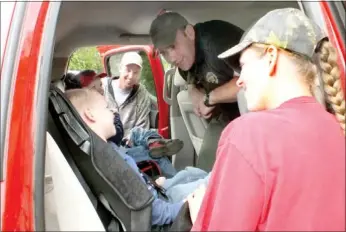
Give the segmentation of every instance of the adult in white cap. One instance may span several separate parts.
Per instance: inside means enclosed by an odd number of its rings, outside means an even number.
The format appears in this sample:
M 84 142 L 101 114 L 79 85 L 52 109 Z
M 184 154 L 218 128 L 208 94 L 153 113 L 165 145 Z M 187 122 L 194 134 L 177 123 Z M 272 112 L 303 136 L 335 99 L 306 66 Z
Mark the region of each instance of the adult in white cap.
M 124 136 L 127 136 L 132 128 L 139 127 L 149 129 L 150 125 L 149 115 L 151 107 L 151 99 L 150 94 L 143 85 L 139 84 L 143 62 L 141 56 L 136 52 L 128 52 L 123 55 L 119 66 L 120 78 L 103 78 L 105 79 L 103 83 L 106 100 L 111 107 L 115 107 L 118 111 L 124 128 Z
M 131 91 L 135 85 L 138 85 L 143 63 L 141 56 L 136 52 L 126 52 L 122 57 L 121 61 L 119 65 L 119 74 L 120 72 L 119 78 L 113 81 L 112 83 L 116 88 L 113 89 L 117 90 L 117 89 L 121 90 L 124 94 L 125 92 L 128 94 L 117 96 L 116 100 L 119 105 L 120 105 L 124 102 Z M 117 93 L 114 94 L 118 94 L 118 91 Z
M 131 141 L 129 145 L 132 147 L 126 152 L 134 158 L 136 162 L 140 162 L 144 160 L 150 160 L 154 159 L 160 167 L 163 173 L 167 177 L 171 177 L 175 175 L 176 171 L 166 156 L 170 156 L 177 153 L 183 146 L 183 142 L 178 139 L 164 139 L 156 131 L 150 130 L 150 119 L 149 114 L 153 104 L 156 104 L 156 102 L 144 86 L 139 83 L 143 64 L 141 56 L 136 52 L 128 52 L 123 55 L 119 65 L 119 78 L 115 77 L 111 77 L 103 78 L 104 94 L 109 107 L 117 109 L 119 113 L 120 117 L 115 117 L 114 122 L 116 129 L 123 129 L 123 134 L 119 133 L 108 140 L 117 144 L 125 138 L 127 141 Z M 143 145 L 150 151 L 149 157 L 147 152 L 142 150 Z

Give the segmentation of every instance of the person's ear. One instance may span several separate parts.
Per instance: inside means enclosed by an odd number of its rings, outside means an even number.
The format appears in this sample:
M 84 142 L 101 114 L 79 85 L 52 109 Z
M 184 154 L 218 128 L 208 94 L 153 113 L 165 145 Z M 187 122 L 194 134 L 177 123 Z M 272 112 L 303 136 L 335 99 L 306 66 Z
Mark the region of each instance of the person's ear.
M 185 33 L 187 37 L 191 40 L 194 40 L 195 38 L 195 31 L 192 25 L 188 24 L 185 29 Z
M 91 109 L 90 108 L 86 108 L 83 113 L 84 117 L 89 121 L 93 123 L 95 122 L 95 118 L 93 113 Z
M 239 86 L 240 88 L 244 86 L 244 82 L 242 77 L 240 74 L 240 77 L 236 77 L 232 80 L 236 80 L 236 84 L 238 88 Z
M 276 72 L 277 65 L 278 59 L 278 50 L 276 46 L 270 45 L 266 50 L 266 54 L 268 58 L 269 68 L 268 72 L 269 76 L 274 76 Z

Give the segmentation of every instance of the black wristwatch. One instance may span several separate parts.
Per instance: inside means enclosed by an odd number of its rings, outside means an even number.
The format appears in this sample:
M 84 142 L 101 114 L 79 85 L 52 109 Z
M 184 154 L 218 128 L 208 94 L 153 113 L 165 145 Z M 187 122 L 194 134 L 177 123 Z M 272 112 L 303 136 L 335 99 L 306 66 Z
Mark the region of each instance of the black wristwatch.
M 205 97 L 204 102 L 205 106 L 209 107 L 214 106 L 209 103 L 209 101 L 210 94 L 208 91 L 205 95 Z

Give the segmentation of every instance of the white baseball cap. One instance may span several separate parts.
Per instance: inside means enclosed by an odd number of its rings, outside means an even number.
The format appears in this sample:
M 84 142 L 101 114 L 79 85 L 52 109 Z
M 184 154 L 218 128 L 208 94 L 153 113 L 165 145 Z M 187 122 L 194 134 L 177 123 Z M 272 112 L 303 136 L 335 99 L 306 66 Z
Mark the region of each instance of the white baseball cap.
M 135 64 L 141 67 L 142 69 L 142 64 L 143 62 L 141 56 L 136 52 L 128 52 L 124 54 L 122 58 L 120 64 L 122 65 L 120 66 L 131 64 Z

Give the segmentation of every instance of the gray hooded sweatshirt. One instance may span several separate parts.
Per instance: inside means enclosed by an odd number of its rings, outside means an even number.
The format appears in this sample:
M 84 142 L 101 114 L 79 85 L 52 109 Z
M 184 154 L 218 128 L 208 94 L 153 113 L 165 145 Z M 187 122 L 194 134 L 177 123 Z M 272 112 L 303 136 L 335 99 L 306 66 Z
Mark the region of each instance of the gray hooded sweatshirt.
M 124 130 L 124 137 L 128 136 L 129 133 L 132 128 L 137 127 L 148 129 L 150 128 L 150 122 L 149 115 L 151 107 L 151 101 L 150 94 L 143 85 L 139 84 L 139 85 L 134 86 L 131 92 L 127 98 L 122 104 L 118 106 L 118 105 L 114 98 L 114 93 L 113 88 L 111 83 L 113 80 L 106 76 L 104 82 L 103 80 L 104 93 L 107 103 L 112 107 L 117 108 L 120 115 L 120 118 L 123 124 Z

